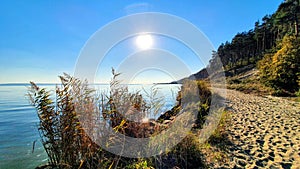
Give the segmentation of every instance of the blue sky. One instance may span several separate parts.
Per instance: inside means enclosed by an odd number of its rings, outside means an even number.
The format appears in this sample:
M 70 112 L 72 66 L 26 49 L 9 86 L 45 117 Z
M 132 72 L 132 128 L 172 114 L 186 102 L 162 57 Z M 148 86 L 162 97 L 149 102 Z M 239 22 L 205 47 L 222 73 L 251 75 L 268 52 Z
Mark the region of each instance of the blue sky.
M 274 13 L 282 0 L 255 0 L 251 1 L 233 0 L 216 0 L 212 1 L 206 0 L 182 1 L 164 0 L 132 1 L 126 0 L 104 1 L 52 1 L 48 0 L 38 1 L 21 1 L 6 0 L 1 1 L 0 10 L 0 83 L 6 83 L 27 82 L 32 81 L 44 83 L 49 82 L 58 82 L 57 76 L 65 72 L 73 74 L 78 55 L 86 42 L 95 32 L 108 23 L 114 20 L 124 16 L 140 12 L 160 12 L 167 13 L 178 16 L 185 19 L 193 24 L 204 33 L 216 48 L 223 42 L 230 40 L 238 32 L 246 31 L 253 28 L 254 22 L 261 19 L 264 15 Z M 185 61 L 188 66 L 193 73 L 201 69 L 203 65 L 190 58 L 195 57 L 184 47 L 180 47 L 179 43 L 174 41 L 157 36 L 157 47 L 185 54 L 179 55 L 180 59 Z M 126 44 L 119 44 L 109 53 L 100 67 L 97 79 L 101 82 L 105 83 L 110 79 L 109 69 L 113 66 L 117 66 L 120 60 L 114 60 L 113 55 L 121 54 L 126 47 L 130 49 L 130 41 Z M 146 72 L 135 80 L 142 82 L 152 77 L 157 82 L 166 82 L 172 79 L 155 70 L 152 72 Z M 163 43 L 171 43 L 169 46 Z M 158 44 L 164 44 L 159 47 Z

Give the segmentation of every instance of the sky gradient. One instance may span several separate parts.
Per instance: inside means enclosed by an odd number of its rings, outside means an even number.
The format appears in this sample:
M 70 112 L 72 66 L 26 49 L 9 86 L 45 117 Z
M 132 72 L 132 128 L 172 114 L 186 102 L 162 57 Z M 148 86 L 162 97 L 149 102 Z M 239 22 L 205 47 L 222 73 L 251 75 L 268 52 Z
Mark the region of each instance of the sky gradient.
M 259 20 L 265 15 L 274 13 L 282 0 L 256 0 L 252 1 L 230 0 L 220 0 L 210 1 L 206 0 L 182 1 L 161 0 L 135 1 L 124 0 L 108 1 L 91 1 L 87 2 L 79 1 L 52 1 L 48 0 L 38 1 L 15 1 L 5 0 L 1 1 L 0 10 L 0 83 L 22 83 L 32 81 L 41 83 L 54 82 L 58 82 L 57 76 L 65 72 L 73 74 L 76 61 L 81 49 L 89 38 L 98 30 L 109 22 L 124 16 L 141 12 L 159 12 L 172 14 L 185 19 L 193 24 L 204 33 L 216 48 L 222 43 L 230 40 L 237 32 L 241 32 L 253 29 L 255 21 Z M 118 65 L 117 61 L 112 58 L 114 54 L 118 55 L 127 47 L 130 42 L 126 46 L 119 45 L 109 54 L 103 70 L 99 75 L 104 77 L 99 82 L 106 83 L 111 75 L 107 72 L 110 67 Z M 180 55 L 180 59 L 185 60 L 190 68 L 191 72 L 196 72 L 204 66 L 188 57 L 189 53 L 183 46 L 180 52 L 185 52 L 186 55 Z M 166 43 L 170 41 L 170 45 L 162 45 L 157 47 L 172 50 L 173 47 L 176 54 L 179 50 L 179 45 L 174 41 L 157 37 L 157 42 Z M 157 71 L 155 78 L 157 78 L 157 82 L 166 82 L 172 79 L 157 77 Z M 144 76 L 151 76 L 151 72 L 146 72 Z

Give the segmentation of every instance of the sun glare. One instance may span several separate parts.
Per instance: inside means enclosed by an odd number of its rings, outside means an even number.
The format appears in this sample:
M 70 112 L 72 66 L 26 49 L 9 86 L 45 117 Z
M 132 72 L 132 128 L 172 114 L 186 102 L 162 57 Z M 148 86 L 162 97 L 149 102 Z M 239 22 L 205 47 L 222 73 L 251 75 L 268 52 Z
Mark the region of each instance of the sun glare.
M 137 36 L 136 41 L 135 41 L 137 46 L 141 49 L 143 49 L 143 50 L 151 48 L 153 44 L 153 39 L 151 35 L 147 34 L 145 34 Z

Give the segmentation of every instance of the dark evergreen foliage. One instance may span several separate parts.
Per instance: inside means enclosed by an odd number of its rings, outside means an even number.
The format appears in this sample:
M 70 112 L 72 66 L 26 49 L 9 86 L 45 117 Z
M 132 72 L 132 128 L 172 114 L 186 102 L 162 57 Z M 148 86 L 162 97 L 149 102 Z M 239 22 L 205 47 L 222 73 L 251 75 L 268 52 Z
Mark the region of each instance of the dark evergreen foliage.
M 259 66 L 261 81 L 265 84 L 272 87 L 277 90 L 284 90 L 290 92 L 294 92 L 299 90 L 299 67 L 299 43 L 299 28 L 300 8 L 300 4 L 299 0 L 285 0 L 278 8 L 274 14 L 264 16 L 261 21 L 256 22 L 253 29 L 246 32 L 239 33 L 235 35 L 231 42 L 227 42 L 222 44 L 218 47 L 217 51 L 213 51 L 212 59 L 210 61 L 208 68 L 218 72 L 219 67 L 217 57 L 218 55 L 223 64 L 226 74 L 233 76 L 240 73 L 239 69 L 251 65 L 256 65 L 258 61 L 262 60 L 259 64 Z
M 293 35 L 298 37 L 299 22 L 300 14 L 300 4 L 299 0 L 287 0 L 280 5 L 275 13 L 271 15 L 267 15 L 262 18 L 262 21 L 256 21 L 254 29 L 245 32 L 239 33 L 235 35 L 231 42 L 226 42 L 220 45 L 217 50 L 213 52 L 213 55 L 209 67 L 215 67 L 216 61 L 215 56 L 219 56 L 224 66 L 226 71 L 231 71 L 235 73 L 235 70 L 246 65 L 252 64 L 263 58 L 264 54 L 276 49 L 276 45 L 283 40 L 285 35 Z

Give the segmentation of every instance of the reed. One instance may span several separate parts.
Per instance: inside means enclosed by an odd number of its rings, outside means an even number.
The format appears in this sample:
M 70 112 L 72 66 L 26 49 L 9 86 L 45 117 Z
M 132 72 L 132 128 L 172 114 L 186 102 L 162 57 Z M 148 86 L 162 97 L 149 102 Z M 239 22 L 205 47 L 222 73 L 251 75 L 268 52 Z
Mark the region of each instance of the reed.
M 161 113 L 163 105 L 162 98 L 157 96 L 157 89 L 153 87 L 147 95 L 148 101 L 138 92 L 129 92 L 128 88 L 122 85 L 118 79 L 119 74 L 112 70 L 113 77 L 110 83 L 110 89 L 109 94 L 101 93 L 99 94 L 91 88 L 86 81 L 81 81 L 69 75 L 65 74 L 59 77 L 61 81 L 61 86 L 57 86 L 55 92 L 55 99 L 47 89 L 38 87 L 35 83 L 31 82 L 31 86 L 28 92 L 28 95 L 32 104 L 36 108 L 39 119 L 39 123 L 38 128 L 42 143 L 49 159 L 49 163 L 43 167 L 58 168 L 162 168 L 176 166 L 183 168 L 189 168 L 197 165 L 202 167 L 201 154 L 196 138 L 196 132 L 188 134 L 178 145 L 171 150 L 154 157 L 148 158 L 140 158 L 132 159 L 113 154 L 105 150 L 95 143 L 100 139 L 105 137 L 113 143 L 122 143 L 122 138 L 117 138 L 108 136 L 100 132 L 104 129 L 109 126 L 115 131 L 127 136 L 139 138 L 150 137 L 158 133 L 167 128 L 177 116 L 182 108 L 181 103 L 184 98 L 198 97 L 199 103 L 197 119 L 195 124 L 195 128 L 200 128 L 204 118 L 209 109 L 209 101 L 211 93 L 205 83 L 193 81 L 184 84 L 180 92 L 177 97 L 177 102 L 176 106 L 163 116 L 157 120 L 143 121 L 147 115 Z M 195 82 L 198 93 L 195 93 Z M 171 123 L 165 123 L 168 119 Z

